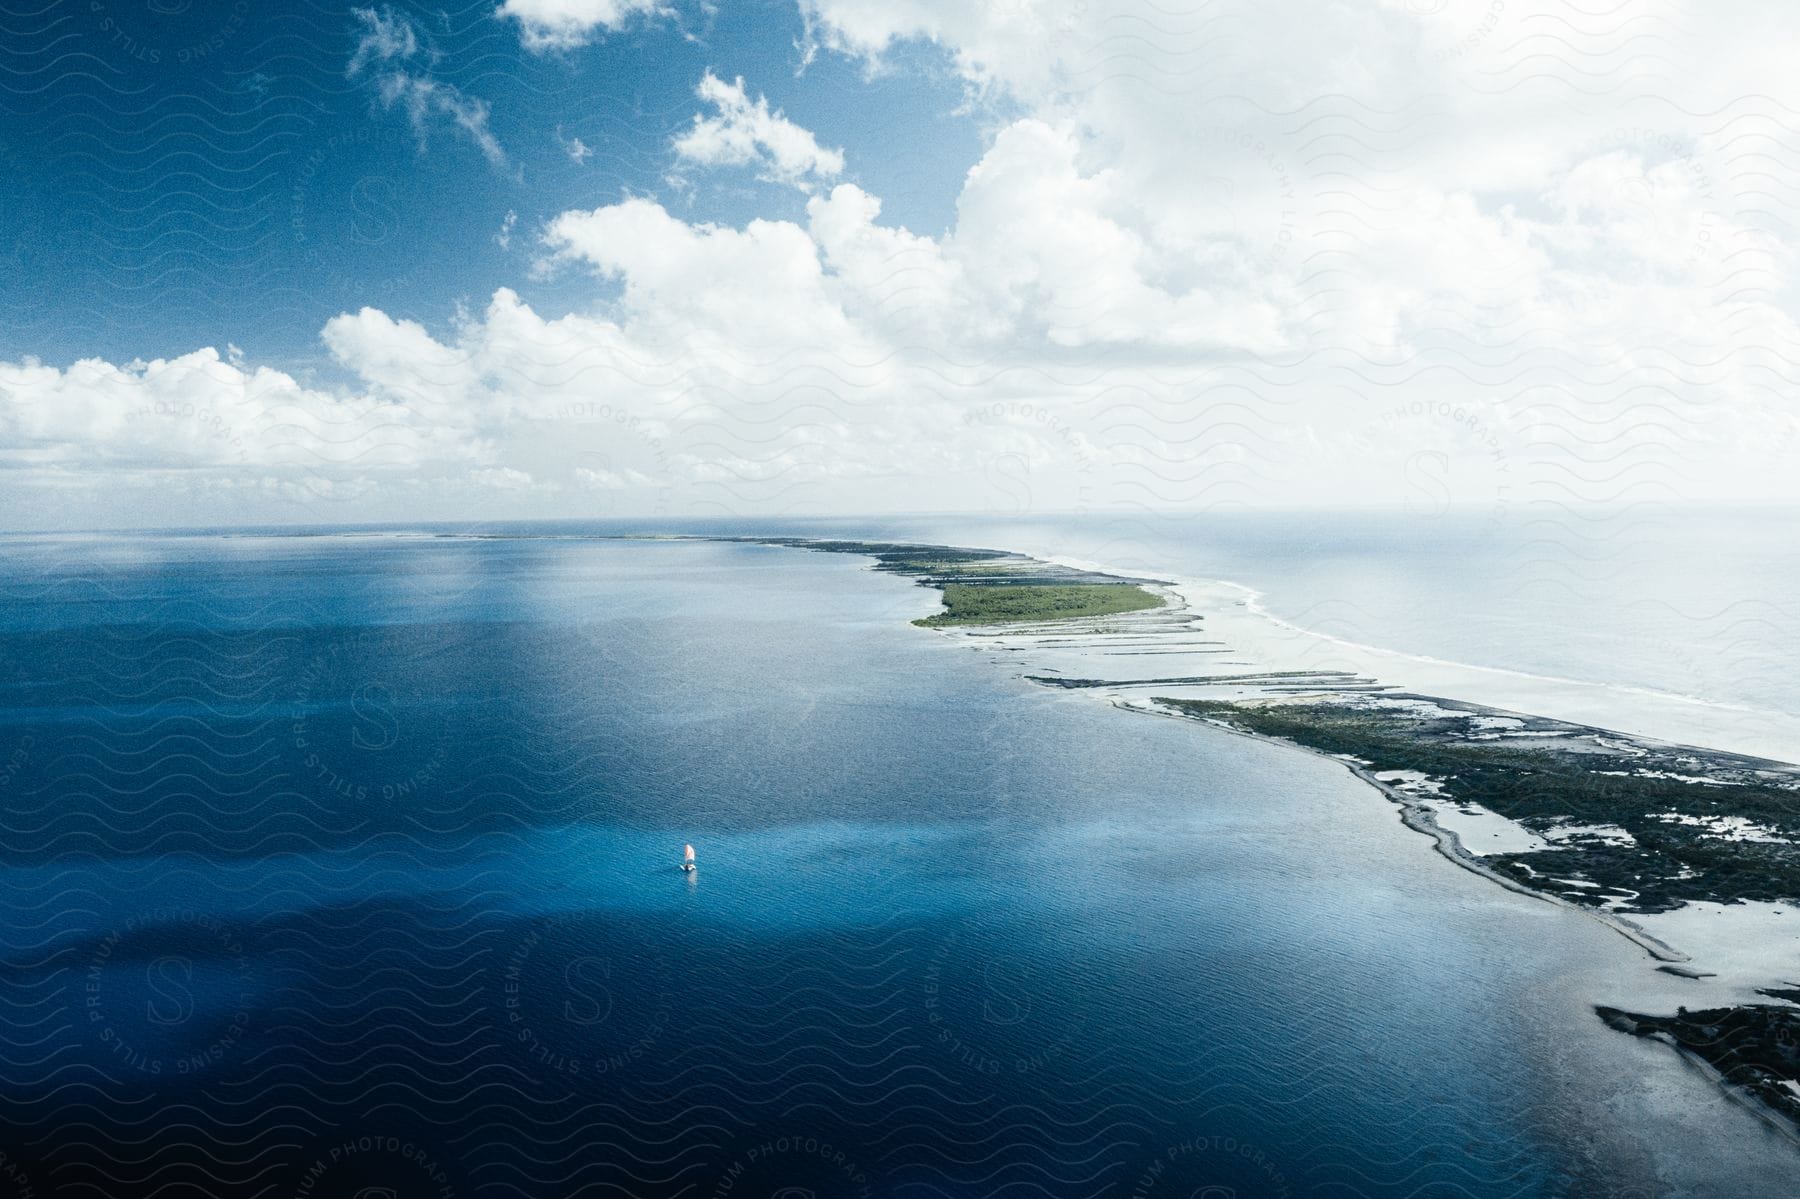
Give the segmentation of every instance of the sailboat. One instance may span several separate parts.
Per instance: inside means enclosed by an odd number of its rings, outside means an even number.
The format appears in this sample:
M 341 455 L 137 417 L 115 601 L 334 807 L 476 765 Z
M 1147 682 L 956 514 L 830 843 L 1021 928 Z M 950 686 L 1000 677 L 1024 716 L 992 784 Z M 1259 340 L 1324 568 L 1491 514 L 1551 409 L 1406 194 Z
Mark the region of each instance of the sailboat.
M 692 873 L 696 870 L 695 853 L 693 846 L 690 844 L 684 845 L 684 856 L 681 868 L 684 872 Z

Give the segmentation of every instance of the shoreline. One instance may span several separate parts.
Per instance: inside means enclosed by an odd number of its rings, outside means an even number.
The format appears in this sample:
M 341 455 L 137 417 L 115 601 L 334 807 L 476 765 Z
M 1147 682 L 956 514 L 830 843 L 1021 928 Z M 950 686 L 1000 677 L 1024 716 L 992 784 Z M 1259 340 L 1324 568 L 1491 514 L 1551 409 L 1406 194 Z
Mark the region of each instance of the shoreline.
M 1800 1045 L 1800 981 L 1779 977 L 1752 921 L 1800 905 L 1790 886 L 1800 854 L 1800 767 L 1776 757 L 1534 712 L 1531 707 L 1487 703 L 1448 691 L 1424 691 L 1339 662 L 1273 661 L 1231 638 L 1220 609 L 1197 602 L 1193 589 L 1246 587 L 1124 575 L 1094 563 L 1007 551 L 844 540 L 733 537 L 715 539 L 874 557 L 874 568 L 941 591 L 969 575 L 917 568 L 934 551 L 989 565 L 978 584 L 1131 583 L 1163 599 L 1157 608 L 1097 615 L 974 624 L 926 622 L 924 628 L 986 653 L 1008 653 L 1007 668 L 1038 686 L 1092 691 L 1120 710 L 1190 720 L 1334 761 L 1396 808 L 1404 828 L 1429 838 L 1439 856 L 1505 890 L 1580 912 L 1635 945 L 1661 971 L 1700 991 L 1672 1017 L 1642 1016 L 1594 1002 L 1594 1016 L 1617 1031 L 1655 1037 L 1706 1066 L 1725 1092 L 1800 1144 Z M 1641 913 L 1705 938 L 1700 959 L 1631 917 Z M 1454 814 L 1500 841 L 1491 851 L 1478 852 L 1443 817 Z M 1668 917 L 1707 910 L 1715 922 L 1702 933 Z M 1729 1040 L 1701 1021 L 1719 1019 L 1740 1030 Z
M 1378 679 L 1403 691 L 1445 696 L 1491 708 L 1522 712 L 1631 737 L 1660 741 L 1670 745 L 1757 758 L 1780 764 L 1800 764 L 1800 718 L 1760 709 L 1624 684 L 1611 684 L 1457 661 L 1364 643 L 1305 628 L 1268 610 L 1265 592 L 1234 580 L 1179 576 L 1163 580 L 1173 604 L 1226 630 L 1249 654 L 1310 669 L 1329 667 Z M 1041 555 L 1042 560 L 1094 573 L 1120 573 L 1100 563 L 1053 553 Z M 1708 735 L 1694 737 L 1697 727 Z
M 1265 615 L 1243 616 L 1256 592 L 1237 583 L 1144 577 L 1057 556 L 910 542 L 786 536 L 638 534 L 593 540 L 697 541 L 808 550 L 874 559 L 873 569 L 943 593 L 952 585 L 1039 590 L 1037 595 L 977 597 L 986 611 L 1030 612 L 1024 620 L 924 620 L 925 629 L 982 652 L 1038 686 L 1096 691 L 1115 708 L 1188 719 L 1332 759 L 1396 808 L 1407 831 L 1428 836 L 1441 857 L 1509 891 L 1580 911 L 1630 941 L 1678 985 L 1650 988 L 1660 1009 L 1681 1003 L 1674 1016 L 1638 1015 L 1588 997 L 1591 1013 L 1611 1029 L 1668 1043 L 1717 1074 L 1723 1089 L 1792 1141 L 1800 1141 L 1800 787 L 1800 768 L 1786 748 L 1709 748 L 1675 728 L 1633 729 L 1634 722 L 1536 716 L 1536 703 L 1496 703 L 1455 687 L 1426 689 L 1355 662 L 1270 653 Z M 1150 591 L 1162 603 L 1063 615 L 1044 593 L 1097 585 Z M 1467 822 L 1495 842 L 1485 851 L 1471 847 L 1459 826 Z M 1233 603 L 1207 605 L 1206 589 L 1236 593 Z M 1508 673 L 1457 666 L 1458 678 Z M 1777 972 L 1769 957 L 1778 944 L 1788 951 Z M 1571 684 L 1579 691 L 1605 694 L 1603 685 Z
M 1305 753 L 1340 766 L 1395 804 L 1404 826 L 1431 839 L 1436 851 L 1459 867 L 1512 892 L 1586 916 L 1638 946 L 1651 958 L 1662 963 L 1686 963 L 1693 958 L 1617 915 L 1573 904 L 1551 893 L 1531 888 L 1486 866 L 1464 846 L 1459 835 L 1437 822 L 1436 810 L 1383 781 L 1362 764 L 1283 738 L 1237 728 L 1221 721 L 1201 718 L 1114 698 L 1110 703 L 1117 709 L 1139 714 L 1202 723 L 1229 734 Z

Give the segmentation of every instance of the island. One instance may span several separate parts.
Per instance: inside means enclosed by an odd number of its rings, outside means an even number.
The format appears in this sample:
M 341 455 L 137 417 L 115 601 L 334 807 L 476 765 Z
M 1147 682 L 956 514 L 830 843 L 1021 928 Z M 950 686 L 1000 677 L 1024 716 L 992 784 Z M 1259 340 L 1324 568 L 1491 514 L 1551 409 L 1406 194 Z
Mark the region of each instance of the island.
M 887 543 L 815 541 L 789 538 L 748 538 L 744 540 L 831 552 L 864 554 L 876 558 L 878 570 L 906 575 L 943 592 L 944 611 L 912 622 L 926 628 L 1050 621 L 1112 615 L 1163 607 L 1165 599 L 1145 589 L 1144 582 L 1077 570 L 1003 551 Z

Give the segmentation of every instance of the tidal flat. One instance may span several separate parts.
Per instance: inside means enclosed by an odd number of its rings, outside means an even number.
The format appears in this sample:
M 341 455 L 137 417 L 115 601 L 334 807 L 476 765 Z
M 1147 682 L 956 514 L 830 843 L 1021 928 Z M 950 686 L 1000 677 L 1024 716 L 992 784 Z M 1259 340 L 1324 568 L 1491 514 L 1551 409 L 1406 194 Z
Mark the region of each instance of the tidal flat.
M 1691 747 L 1662 745 L 1613 733 L 1411 695 L 1385 695 L 1357 700 L 1294 698 L 1236 702 L 1158 699 L 1169 710 L 1338 757 L 1401 804 L 1411 825 L 1433 835 L 1451 858 L 1527 892 L 1594 911 L 1663 962 L 1661 970 L 1699 981 L 1720 978 L 1721 972 L 1694 967 L 1688 952 L 1653 933 L 1651 917 L 1705 904 L 1722 913 L 1737 905 L 1793 914 L 1800 905 L 1799 772 L 1792 766 Z M 1756 983 L 1780 976 L 1781 964 L 1773 951 L 1749 978 L 1726 978 L 1771 1001 L 1655 1015 L 1597 1006 L 1596 1014 L 1620 1031 L 1661 1040 L 1703 1061 L 1728 1086 L 1743 1090 L 1800 1130 L 1800 991 Z M 1531 835 L 1524 842 L 1484 853 L 1478 842 L 1451 830 L 1450 814 L 1494 813 Z

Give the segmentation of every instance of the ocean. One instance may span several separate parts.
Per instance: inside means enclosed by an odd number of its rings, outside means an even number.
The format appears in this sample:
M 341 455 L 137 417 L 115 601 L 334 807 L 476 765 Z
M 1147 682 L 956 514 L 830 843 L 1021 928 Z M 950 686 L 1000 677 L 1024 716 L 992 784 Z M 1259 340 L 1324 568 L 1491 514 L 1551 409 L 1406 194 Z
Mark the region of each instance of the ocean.
M 0 882 L 5 1018 L 0 1030 L 0 1176 L 35 1194 L 824 1196 L 1785 1195 L 1796 1150 L 1667 1049 L 1604 1029 L 1593 1003 L 1657 1003 L 1657 978 L 1639 950 L 1587 917 L 1502 890 L 1452 865 L 1336 763 L 1194 724 L 1124 712 L 1020 680 L 997 660 L 910 625 L 937 597 L 854 558 L 735 543 L 590 540 L 641 525 L 37 536 L 0 540 Z M 1578 624 L 1633 638 L 1636 629 L 1587 618 L 1537 633 L 1529 594 L 1450 612 L 1502 570 L 1439 550 L 1379 529 L 1318 565 L 1309 533 L 1194 524 L 1127 539 L 1091 523 L 933 520 L 690 526 L 725 531 L 929 537 L 1236 578 L 1263 591 L 1273 612 L 1393 648 L 1571 674 L 1604 663 L 1607 685 L 1700 687 L 1720 703 L 1788 703 L 1775 675 L 1697 681 L 1584 645 Z M 1674 598 L 1686 637 L 1734 583 L 1715 579 Z M 1783 619 L 1779 589 L 1746 593 Z M 697 847 L 698 871 L 677 870 L 683 843 Z

